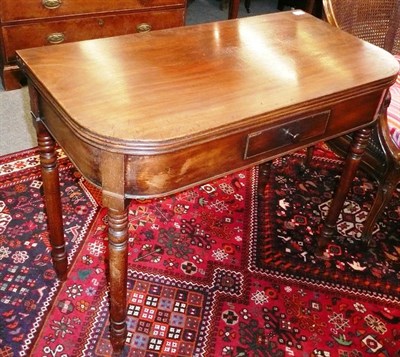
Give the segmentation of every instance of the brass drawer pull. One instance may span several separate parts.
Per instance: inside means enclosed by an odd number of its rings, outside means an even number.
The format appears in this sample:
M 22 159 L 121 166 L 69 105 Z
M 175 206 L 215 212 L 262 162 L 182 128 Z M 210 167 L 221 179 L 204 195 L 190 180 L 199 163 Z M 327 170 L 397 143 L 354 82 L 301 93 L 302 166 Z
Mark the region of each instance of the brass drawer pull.
M 62 2 L 61 0 L 42 0 L 42 4 L 45 8 L 50 9 L 55 9 L 61 6 Z
M 140 23 L 142 24 L 138 24 L 136 28 L 137 30 L 137 32 L 148 32 L 152 30 L 152 26 L 150 24 L 146 23 Z
M 57 44 L 62 43 L 65 39 L 65 35 L 62 33 L 53 33 L 49 35 L 48 34 L 47 39 L 48 43 L 53 44 Z

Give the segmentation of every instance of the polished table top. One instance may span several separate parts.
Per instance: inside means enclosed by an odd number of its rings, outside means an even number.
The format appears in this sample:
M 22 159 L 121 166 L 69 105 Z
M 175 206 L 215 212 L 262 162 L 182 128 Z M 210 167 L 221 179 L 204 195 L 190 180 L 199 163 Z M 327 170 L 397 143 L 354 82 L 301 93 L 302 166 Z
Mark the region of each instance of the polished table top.
M 370 91 L 372 82 L 390 81 L 397 69 L 397 64 L 390 55 L 326 24 L 301 11 L 295 11 L 208 24 L 201 26 L 189 26 L 178 31 L 174 29 L 52 46 L 17 52 L 28 66 L 27 70 L 42 83 L 58 105 L 68 116 L 69 125 L 77 128 L 84 139 L 95 145 L 99 142 L 111 149 L 128 152 L 155 151 L 160 145 L 166 148 L 194 142 L 211 133 L 218 135 L 225 133 L 226 127 L 241 126 L 243 121 L 257 123 L 259 115 L 280 111 L 283 116 L 294 104 L 312 108 L 316 103 L 333 99 L 337 92 L 353 95 L 355 90 L 361 95 L 364 89 Z

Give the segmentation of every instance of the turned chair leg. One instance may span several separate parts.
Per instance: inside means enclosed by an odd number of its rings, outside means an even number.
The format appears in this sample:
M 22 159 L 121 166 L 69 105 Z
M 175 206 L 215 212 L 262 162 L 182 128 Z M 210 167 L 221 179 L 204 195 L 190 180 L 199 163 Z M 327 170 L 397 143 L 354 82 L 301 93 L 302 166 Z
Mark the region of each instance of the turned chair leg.
M 341 178 L 336 190 L 324 223 L 322 226 L 320 235 L 315 253 L 316 257 L 324 259 L 329 258 L 325 255 L 325 251 L 330 241 L 333 237 L 335 232 L 337 220 L 342 209 L 349 190 L 352 183 L 366 147 L 371 133 L 371 127 L 361 129 L 355 132 L 347 156 L 342 172 Z
M 305 159 L 301 165 L 301 172 L 303 173 L 308 169 L 310 165 L 314 154 L 314 151 L 315 147 L 313 146 L 309 146 L 306 151 L 306 155 Z
M 245 0 L 245 8 L 248 14 L 249 12 L 250 14 L 250 8 L 251 0 Z
M 305 162 L 307 166 L 309 165 L 313 157 L 315 147 L 313 146 L 309 147 L 308 146 L 306 156 L 306 160 Z
M 375 225 L 377 221 L 387 206 L 390 201 L 400 179 L 400 167 L 396 167 L 396 168 L 390 171 L 378 187 L 377 193 L 367 217 L 367 219 L 365 220 L 362 234 L 363 240 L 370 242 Z

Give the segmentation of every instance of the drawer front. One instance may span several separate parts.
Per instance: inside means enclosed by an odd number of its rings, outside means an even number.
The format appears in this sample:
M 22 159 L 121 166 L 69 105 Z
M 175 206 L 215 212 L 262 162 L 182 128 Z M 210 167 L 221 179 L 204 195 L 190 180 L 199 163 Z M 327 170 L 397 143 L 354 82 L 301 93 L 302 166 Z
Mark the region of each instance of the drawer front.
M 3 30 L 4 47 L 7 62 L 12 63 L 15 59 L 15 51 L 20 49 L 44 46 L 65 42 L 70 42 L 135 33 L 140 31 L 153 30 L 182 26 L 184 23 L 185 9 L 173 9 L 175 10 L 144 12 L 120 15 L 99 16 L 93 17 L 50 22 L 32 24 L 4 26 Z
M 21 20 L 44 18 L 49 18 L 72 15 L 85 14 L 91 14 L 101 12 L 108 12 L 141 9 L 167 7 L 185 7 L 185 0 L 24 0 L 23 2 L 14 0 L 2 0 L 0 9 L 1 13 L 1 22 L 7 22 Z
M 279 125 L 256 131 L 247 135 L 246 146 L 244 155 L 244 159 L 247 159 L 255 157 L 259 155 L 266 154 L 270 151 L 296 144 L 300 144 L 302 142 L 324 134 L 326 130 L 330 115 L 330 111 L 325 111 L 320 113 L 307 116 Z
M 297 117 L 289 116 L 273 124 L 268 125 L 269 119 L 265 118 L 265 125 L 258 128 L 249 128 L 231 135 L 214 138 L 210 135 L 210 141 L 203 142 L 196 145 L 182 145 L 181 149 L 158 155 L 149 155 L 144 159 L 140 156 L 130 156 L 126 163 L 126 186 L 132 189 L 127 193 L 133 197 L 149 197 L 172 192 L 207 182 L 212 179 L 240 169 L 264 162 L 324 139 L 328 134 L 328 128 L 333 110 L 324 109 L 319 112 L 315 112 Z M 290 134 L 295 135 L 294 139 Z

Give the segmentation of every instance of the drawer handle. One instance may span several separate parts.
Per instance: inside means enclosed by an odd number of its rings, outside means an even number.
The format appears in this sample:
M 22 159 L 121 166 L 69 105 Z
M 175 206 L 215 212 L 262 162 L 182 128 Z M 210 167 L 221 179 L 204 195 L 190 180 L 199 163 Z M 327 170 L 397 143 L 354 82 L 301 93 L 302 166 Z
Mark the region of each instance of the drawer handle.
M 284 134 L 288 137 L 289 137 L 292 143 L 298 143 L 300 139 L 300 133 L 295 134 L 291 133 L 289 129 L 283 129 Z
M 53 33 L 49 35 L 48 34 L 47 39 L 48 43 L 53 44 L 57 44 L 62 43 L 65 39 L 65 35 L 62 33 Z
M 152 30 L 152 26 L 150 24 L 146 23 L 140 23 L 142 24 L 138 24 L 136 28 L 137 30 L 137 32 L 148 32 Z
M 61 0 L 42 0 L 42 4 L 45 8 L 50 9 L 55 9 L 61 6 L 62 2 Z

